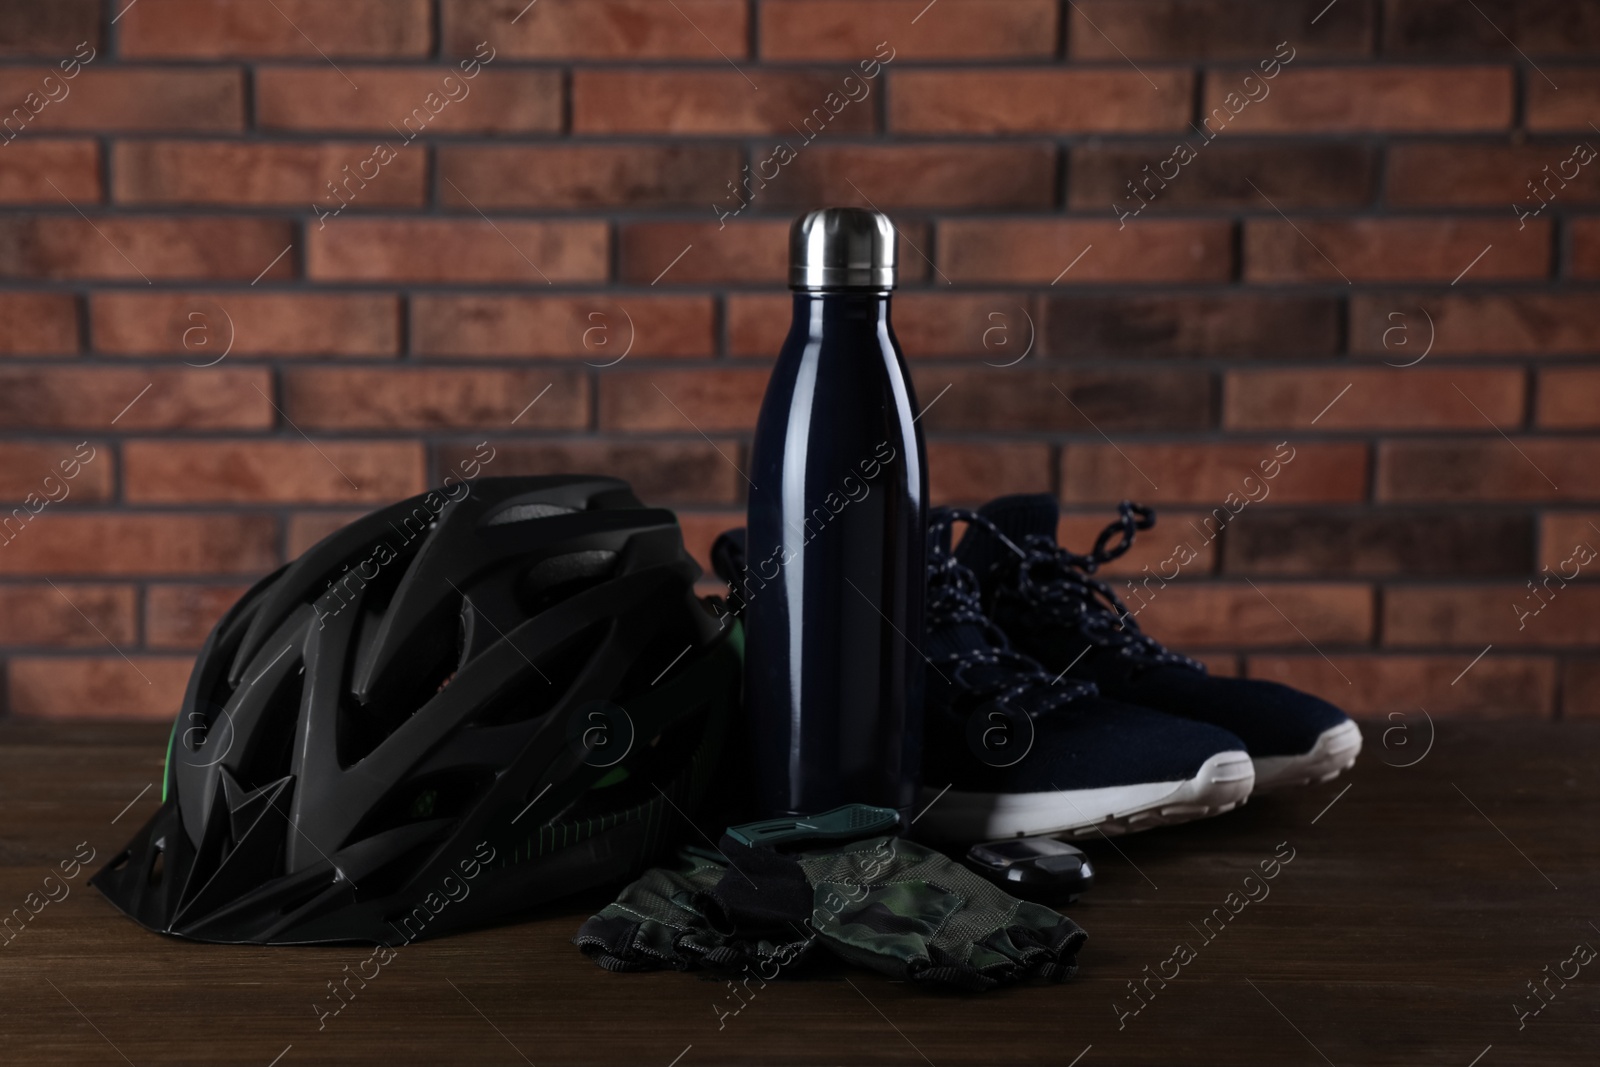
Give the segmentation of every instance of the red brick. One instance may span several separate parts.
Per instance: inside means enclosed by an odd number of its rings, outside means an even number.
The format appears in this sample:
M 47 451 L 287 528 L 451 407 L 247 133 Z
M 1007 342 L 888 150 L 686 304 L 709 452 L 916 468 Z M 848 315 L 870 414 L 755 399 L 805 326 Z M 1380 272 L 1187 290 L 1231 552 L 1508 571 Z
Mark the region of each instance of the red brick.
M 551 70 L 513 70 L 482 67 L 470 80 L 456 64 L 424 67 L 350 67 L 354 85 L 336 70 L 302 66 L 259 68 L 256 74 L 256 105 L 259 125 L 265 129 L 375 131 L 396 154 L 419 149 L 407 139 L 442 134 L 560 132 L 562 125 L 561 73 Z
M 1512 576 L 1528 572 L 1534 553 L 1533 521 L 1528 514 L 1478 514 L 1467 512 L 1364 512 L 1267 509 L 1227 528 L 1224 571 L 1229 574 L 1376 576 L 1401 575 L 1411 578 L 1433 575 Z
M 1340 4 L 1328 10 L 1327 0 L 1160 0 L 1130 5 L 1123 0 L 1078 0 L 1070 6 L 1069 54 L 1072 59 L 1109 61 L 1152 60 L 1270 60 L 1281 42 L 1292 41 L 1296 57 L 1364 56 L 1373 50 L 1373 24 L 1368 4 Z
M 25 529 L 0 549 L 0 575 L 68 574 L 73 575 L 164 575 L 183 576 L 209 573 L 259 575 L 276 566 L 277 521 L 264 516 L 115 512 L 88 514 L 65 511 L 41 513 L 34 521 L 40 529 Z
M 417 296 L 412 299 L 412 345 L 419 355 L 436 356 L 574 357 L 602 366 L 620 358 L 711 356 L 715 350 L 715 312 L 711 297 L 667 297 L 597 294 L 590 296 Z
M 443 204 L 461 210 L 512 208 L 693 207 L 701 210 L 727 194 L 727 184 L 740 178 L 741 152 L 734 146 L 671 145 L 447 146 L 439 148 L 439 186 Z
M 1384 37 L 1386 52 L 1403 56 L 1466 55 L 1497 55 L 1511 60 L 1517 56 L 1594 52 L 1600 33 L 1600 9 L 1593 4 L 1566 0 L 1474 0 L 1475 16 L 1467 19 L 1453 0 L 1394 0 L 1386 6 Z
M 896 219 L 895 225 L 899 237 L 897 255 L 898 282 L 903 291 L 908 286 L 914 288 L 920 283 L 934 283 L 937 279 L 932 259 L 933 223 Z
M 48 500 L 46 507 L 66 503 L 99 503 L 111 498 L 114 481 L 115 455 L 105 440 L 83 441 L 62 440 L 53 442 L 0 442 L 0 503 L 23 503 L 29 494 L 35 494 L 37 500 Z
M 1577 278 L 1600 278 L 1600 220 L 1592 218 L 1577 218 L 1568 223 L 1572 246 L 1570 274 Z
M 216 623 L 249 590 L 247 585 L 150 584 L 145 593 L 145 624 L 146 646 L 153 649 L 198 649 Z
M 95 293 L 91 299 L 91 331 L 97 352 L 134 355 L 175 355 L 195 366 L 205 365 L 226 353 L 233 358 L 330 355 L 382 357 L 399 352 L 400 310 L 398 298 L 379 294 L 239 292 L 184 293 L 126 291 Z
M 1238 656 L 1220 652 L 1216 652 L 1194 657 L 1206 667 L 1209 674 L 1216 677 L 1243 677 L 1243 672 L 1241 662 Z
M 1551 229 L 1548 222 L 1529 222 L 1524 230 L 1515 219 L 1494 220 L 1434 219 L 1287 220 L 1264 218 L 1248 220 L 1244 236 L 1244 271 L 1246 279 L 1259 282 L 1452 280 L 1470 267 L 1469 281 L 1542 278 L 1549 274 Z
M 1332 664 L 1315 654 L 1288 656 L 1250 656 L 1247 661 L 1248 676 L 1279 682 L 1326 698 L 1356 717 L 1383 717 L 1367 734 L 1368 755 L 1396 768 L 1414 764 L 1428 753 L 1432 718 L 1473 719 L 1549 718 L 1555 694 L 1555 664 L 1547 658 L 1491 655 L 1478 662 L 1460 684 L 1452 685 L 1470 661 L 1470 656 L 1364 655 L 1331 655 Z
M 1018 293 L 953 293 L 943 290 L 933 293 L 906 291 L 893 297 L 893 324 L 905 354 L 912 358 L 954 356 L 980 359 L 997 367 L 1022 359 L 1037 360 L 1044 352 L 1042 324 L 1032 298 Z M 787 334 L 793 309 L 790 295 L 731 295 L 727 300 L 729 351 L 732 356 L 775 357 Z
M 1099 573 L 1103 579 L 1144 575 L 1145 568 L 1169 574 L 1175 566 L 1179 578 L 1200 578 L 1215 574 L 1218 541 L 1195 536 L 1189 523 L 1201 523 L 1206 513 L 1174 510 L 1162 507 L 1153 530 L 1139 533 L 1133 545 L 1126 554 L 1103 565 Z M 1107 526 L 1118 517 L 1113 507 L 1086 514 L 1064 513 L 1058 523 L 1057 532 L 1058 543 L 1075 552 L 1087 553 Z M 1194 555 L 1187 563 L 1181 562 L 1185 544 Z
M 203 132 L 240 131 L 244 126 L 243 75 L 233 68 L 157 67 L 105 67 L 109 59 L 100 55 L 70 80 L 59 82 L 67 92 L 40 85 L 47 74 L 59 81 L 62 71 L 56 67 L 0 67 L 0 99 L 7 107 L 20 106 L 30 93 L 54 93 L 60 100 L 48 104 L 24 127 L 28 133 L 67 131 L 184 131 Z
M 1537 75 L 1531 75 L 1526 78 L 1525 124 L 1528 130 L 1536 132 L 1573 131 L 1586 138 L 1591 132 L 1595 114 L 1600 108 L 1600 71 L 1592 67 L 1546 67 L 1542 69 L 1556 84 L 1557 88 Z
M 1600 438 L 1512 439 L 1513 444 L 1494 435 L 1485 438 L 1386 442 L 1380 445 L 1376 499 L 1402 502 L 1584 500 L 1600 499 Z
M 1512 122 L 1513 78 L 1510 68 L 1493 66 L 1464 66 L 1392 67 L 1286 67 L 1269 83 L 1269 94 L 1257 102 L 1245 104 L 1236 116 L 1224 102 L 1229 93 L 1239 94 L 1234 103 L 1243 100 L 1242 79 L 1254 70 L 1214 70 L 1207 73 L 1203 109 L 1213 135 L 1242 133 L 1383 132 L 1417 131 L 1428 132 L 1507 129 Z
M 788 332 L 792 316 L 792 296 L 788 294 L 730 294 L 725 300 L 729 355 L 737 357 L 751 356 L 771 359 L 776 356 Z M 897 335 L 899 331 L 900 310 L 904 305 L 905 295 L 897 295 L 892 298 L 892 313 Z M 954 296 L 953 300 L 969 299 Z
M 1056 148 L 1046 144 L 1000 144 L 984 146 L 832 146 L 809 149 L 780 171 L 766 189 L 753 182 L 757 206 L 807 208 L 823 203 L 860 203 L 864 197 L 883 211 L 898 208 L 991 210 L 1009 208 L 1051 209 L 1056 199 Z M 740 199 L 718 187 L 715 198 L 723 211 L 738 207 Z M 759 152 L 755 173 L 761 176 L 766 154 Z
M 305 429 L 369 429 L 458 427 L 479 430 L 489 426 L 520 430 L 584 428 L 588 422 L 589 399 L 587 379 L 579 372 L 557 369 L 499 370 L 461 368 L 446 370 L 295 369 L 284 372 L 284 407 L 289 418 Z
M 742 0 L 676 0 L 673 5 L 654 0 L 541 0 L 533 5 L 507 0 L 441 0 L 446 55 L 471 55 L 481 41 L 490 41 L 500 57 L 527 59 L 702 59 L 743 58 L 748 52 L 747 4 Z
M 274 279 L 294 276 L 294 255 L 272 262 L 293 241 L 296 228 L 292 222 L 261 218 L 188 217 L 180 219 L 120 216 L 81 217 L 75 214 L 0 217 L 0 277 L 132 280 L 206 278 L 251 280 L 272 265 L 265 277 Z
M 1332 298 L 1235 293 L 1201 296 L 1161 291 L 1158 295 L 1067 295 L 1045 299 L 1042 329 L 1051 358 L 1154 358 L 1224 356 L 1236 358 L 1307 359 L 1339 352 L 1341 306 Z
M 1016 293 L 953 293 L 943 289 L 935 293 L 905 292 L 893 297 L 892 320 L 896 334 L 907 357 L 972 357 L 999 366 L 1022 358 L 1036 360 L 1044 353 L 1037 312 L 1030 297 Z M 730 355 L 774 357 L 785 339 L 792 315 L 790 295 L 731 295 L 727 302 Z
M 334 5 L 323 0 L 274 0 L 266 6 L 246 0 L 140 0 L 119 19 L 119 55 L 124 58 L 208 58 L 293 56 L 326 57 L 423 56 L 431 49 L 430 0 L 342 0 Z
M 1512 293 L 1447 295 L 1398 292 L 1386 294 L 1359 294 L 1351 297 L 1350 324 L 1352 352 L 1380 356 L 1394 364 L 1410 363 L 1426 351 L 1431 355 L 1529 354 L 1546 355 L 1586 354 L 1600 350 L 1600 302 L 1587 293 Z
M 1287 442 L 1260 441 L 1219 444 L 1121 444 L 1121 449 L 1099 444 L 1069 444 L 1064 450 L 1061 475 L 1063 499 L 1076 503 L 1115 503 L 1127 497 L 1155 504 L 1171 503 L 1223 507 L 1230 493 L 1242 499 L 1266 486 L 1266 494 L 1256 505 L 1354 502 L 1366 499 L 1368 450 L 1365 444 L 1294 444 Z M 1243 482 L 1248 476 L 1256 479 L 1248 487 Z
M 741 500 L 746 483 L 732 464 L 740 461 L 740 446 L 736 441 L 725 439 L 709 443 L 697 437 L 691 441 L 656 441 L 638 444 L 590 440 L 497 444 L 493 462 L 485 467 L 486 474 L 498 477 L 594 471 L 627 480 L 642 499 L 650 504 L 733 504 Z M 473 456 L 473 445 L 451 445 L 439 449 L 440 469 L 451 469 Z
M 289 559 L 299 558 L 319 541 L 367 514 L 365 510 L 349 511 L 319 511 L 292 514 L 289 520 L 286 541 L 286 554 Z
M 1571 429 L 1600 429 L 1600 369 L 1586 367 L 1579 369 L 1547 369 L 1540 372 L 1538 382 L 1536 423 L 1541 427 Z
M 422 492 L 425 487 L 424 457 L 421 442 L 309 442 L 296 439 L 277 441 L 130 441 L 123 448 L 125 496 L 132 504 L 207 503 L 383 503 Z
M 1582 512 L 1548 512 L 1542 518 L 1539 551 L 1536 571 L 1546 566 L 1571 574 L 1576 563 L 1575 550 L 1579 544 L 1600 551 L 1600 511 Z
M 0 355 L 55 355 L 76 354 L 80 348 L 76 298 L 68 294 L 11 292 L 0 294 L 0 321 L 6 324 L 0 332 Z
M 320 230 L 308 230 L 307 275 L 318 280 L 349 281 L 374 280 L 461 283 L 470 281 L 515 282 L 537 285 L 559 282 L 597 282 L 606 280 L 608 266 L 607 225 L 600 221 L 458 220 L 349 218 Z
M 1083 210 L 1109 210 L 1115 214 L 1192 210 L 1197 207 L 1261 208 L 1263 194 L 1283 209 L 1306 208 L 1359 207 L 1369 203 L 1378 161 L 1376 152 L 1365 145 L 1207 141 L 1197 134 L 1172 140 L 1091 142 L 1073 147 L 1068 168 L 1068 207 Z M 1179 165 L 1179 145 L 1187 145 L 1194 157 Z M 1177 176 L 1162 179 L 1176 168 Z
M 577 70 L 572 75 L 572 129 L 578 134 L 615 134 L 626 133 L 749 135 L 778 134 L 796 154 L 804 152 L 811 141 L 819 137 L 871 132 L 876 128 L 874 95 L 881 89 L 881 81 L 845 80 L 851 74 L 761 70 L 753 75 L 759 90 L 738 71 L 717 69 L 667 72 L 625 68 Z
M 119 142 L 113 154 L 114 198 L 124 203 L 324 206 L 324 211 L 341 211 L 346 199 L 355 210 L 395 205 L 422 206 L 425 196 L 425 157 L 421 152 L 402 153 L 380 169 L 361 166 L 373 156 L 373 145 L 363 142 L 289 143 L 242 143 L 160 140 Z M 328 188 L 329 183 L 343 183 L 338 194 Z M 361 177 L 363 171 L 377 175 L 370 180 Z
M 1498 426 L 1509 429 L 1520 424 L 1524 407 L 1525 375 L 1521 369 L 1416 368 L 1346 368 L 1331 370 L 1248 370 L 1228 372 L 1224 384 L 1224 425 L 1230 429 L 1309 429 L 1314 423 L 1318 432 L 1345 429 L 1483 429 L 1485 414 Z
M 137 633 L 135 588 L 128 585 L 96 585 L 72 583 L 0 586 L 0 644 L 11 646 L 78 648 L 105 648 L 107 640 L 122 645 L 134 642 Z
M 1001 291 L 978 294 L 953 294 L 943 289 L 932 293 L 907 292 L 894 298 L 894 328 L 908 357 L 963 357 L 982 361 L 1000 369 L 1024 361 L 1035 362 L 1044 354 L 1038 313 L 1030 296 Z
M 1552 200 L 1561 206 L 1600 203 L 1600 167 L 1578 166 L 1571 141 L 1542 140 L 1530 143 L 1427 142 L 1393 145 L 1389 147 L 1385 199 L 1396 206 L 1490 206 L 1500 209 L 1519 203 L 1525 212 L 1540 212 L 1542 202 Z M 1563 180 L 1562 169 L 1577 175 Z M 1530 186 L 1530 182 L 1539 189 L 1537 196 Z
M 1555 579 L 1547 589 L 1541 588 L 1542 599 L 1525 584 L 1511 583 L 1455 588 L 1396 587 L 1385 590 L 1383 613 L 1383 641 L 1389 646 L 1461 646 L 1478 649 L 1487 644 L 1522 647 L 1589 646 L 1600 643 L 1600 584 L 1572 584 L 1562 588 Z
M 1248 584 L 1175 582 L 1162 587 L 1158 578 L 1135 584 L 1144 600 L 1129 591 L 1130 578 L 1112 583 L 1112 587 L 1134 613 L 1141 629 L 1165 644 L 1180 649 L 1214 647 L 1254 647 L 1304 649 L 1308 640 L 1321 645 L 1348 645 L 1368 642 L 1373 626 L 1373 593 L 1366 585 L 1260 582 L 1255 589 Z
M 658 371 L 623 373 L 621 368 L 601 378 L 599 405 L 600 429 L 605 430 L 674 432 L 688 434 L 727 432 L 746 433 L 753 427 L 769 375 L 768 369 L 719 369 L 715 371 Z
M 865 5 L 856 0 L 762 0 L 761 55 L 769 61 L 822 60 L 859 61 L 886 54 L 897 60 L 1052 58 L 1058 35 L 1058 5 L 1052 0 L 1013 0 L 998 4 L 988 0 L 941 0 L 938 11 L 919 18 L 928 7 L 927 0 L 879 0 Z
M 720 229 L 717 223 L 673 222 L 622 224 L 619 245 L 619 276 L 626 283 L 676 285 L 718 283 L 787 283 L 789 222 L 780 221 L 742 222 Z
M 945 221 L 939 224 L 939 262 L 945 276 L 955 282 L 1031 282 L 1076 285 L 1112 282 L 1157 282 L 1226 281 L 1233 275 L 1232 224 L 1220 221 L 1143 220 L 1121 228 L 1116 221 L 1042 220 Z
M 1591 719 L 1600 718 L 1600 660 L 1592 659 L 1569 661 L 1564 665 L 1561 684 L 1563 696 L 1561 707 L 1562 719 Z
M 1132 70 L 974 70 L 901 70 L 890 75 L 893 88 L 889 104 L 889 128 L 896 133 L 945 133 L 993 135 L 999 133 L 1134 133 L 1184 129 L 1191 108 L 1191 77 L 1188 71 L 1150 70 L 1144 75 Z
M 1099 440 L 1099 432 L 1159 429 L 1169 431 L 1202 429 L 1211 425 L 1212 382 L 1208 374 L 1171 370 L 1158 375 L 1125 371 L 1033 370 L 1024 364 L 1012 368 L 919 366 L 914 369 L 917 396 L 926 414 L 925 427 L 930 431 L 987 431 L 1011 434 L 1020 431 L 1087 434 Z
M 102 432 L 114 424 L 118 433 L 166 429 L 265 428 L 273 425 L 270 371 L 218 368 L 205 371 L 107 368 L 25 368 L 0 366 L 0 424 L 13 428 L 62 429 L 82 428 Z
M 7 665 L 8 705 L 13 715 L 59 719 L 120 719 L 166 721 L 176 718 L 194 661 L 190 657 L 137 655 L 126 659 L 108 652 L 105 656 L 10 657 Z
M 91 141 L 47 140 L 20 139 L 13 142 L 0 142 L 5 166 L 0 168 L 0 203 L 62 205 L 64 200 L 81 205 L 102 200 L 98 147 Z
M 97 49 L 101 47 L 101 15 L 103 6 L 100 0 L 54 0 L 47 4 L 0 4 L 0 55 L 69 56 L 82 41 Z
M 936 504 L 980 504 L 996 495 L 1048 491 L 1051 485 L 1051 448 L 1045 443 L 1019 442 L 1009 443 L 935 439 L 927 442 L 927 453 L 930 499 Z

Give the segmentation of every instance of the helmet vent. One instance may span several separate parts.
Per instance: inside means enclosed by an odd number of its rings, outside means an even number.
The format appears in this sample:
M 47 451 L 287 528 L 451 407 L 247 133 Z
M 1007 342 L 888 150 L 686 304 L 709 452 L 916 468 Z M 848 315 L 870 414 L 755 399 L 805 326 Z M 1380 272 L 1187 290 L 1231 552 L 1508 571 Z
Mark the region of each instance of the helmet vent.
M 471 720 L 474 726 L 501 726 L 542 716 L 557 706 L 587 668 L 591 660 L 604 645 L 612 628 L 612 622 L 602 620 L 576 632 L 540 655 L 535 662 L 538 673 L 523 672 L 516 683 L 506 687 L 486 704 L 481 712 Z
M 509 506 L 491 516 L 484 522 L 484 526 L 498 526 L 575 513 L 577 509 L 546 503 L 523 503 Z
M 347 689 L 340 695 L 337 720 L 337 758 L 341 767 L 347 768 L 367 756 L 396 729 L 442 691 L 458 669 L 457 626 L 449 625 L 451 613 L 442 613 L 434 638 L 414 650 L 412 661 L 413 683 L 403 687 L 387 686 L 363 706 Z
M 438 823 L 442 829 L 470 810 L 495 779 L 494 771 L 487 767 L 453 769 L 406 780 L 396 786 L 350 833 L 340 848 L 346 848 L 356 842 L 405 826 L 423 823 Z
M 278 780 L 290 772 L 294 740 L 297 730 L 305 680 L 304 671 L 283 674 L 266 704 L 271 708 L 280 710 L 275 713 L 262 715 L 256 728 L 238 742 L 240 749 L 229 763 L 240 786 L 249 791 Z M 235 743 L 231 732 L 225 739 L 231 744 Z
M 528 615 L 532 616 L 610 578 L 617 569 L 618 553 L 607 550 L 584 550 L 544 559 L 528 568 L 518 585 L 519 601 Z
M 392 670 L 378 680 L 371 692 L 359 697 L 351 687 L 353 676 L 372 655 L 385 616 L 378 612 L 363 612 L 352 643 L 355 654 L 348 660 L 347 673 L 339 698 L 337 717 L 337 760 L 345 769 L 369 755 L 389 735 L 443 690 L 446 682 L 460 667 L 462 597 L 452 591 L 416 624 Z

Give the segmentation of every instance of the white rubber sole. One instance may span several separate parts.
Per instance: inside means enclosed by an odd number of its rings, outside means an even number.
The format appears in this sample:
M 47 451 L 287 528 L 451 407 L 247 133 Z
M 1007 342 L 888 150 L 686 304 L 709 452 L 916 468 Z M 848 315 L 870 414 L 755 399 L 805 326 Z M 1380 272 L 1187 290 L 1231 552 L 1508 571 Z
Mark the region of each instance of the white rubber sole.
M 1362 735 L 1355 721 L 1347 721 L 1323 732 L 1309 751 L 1301 755 L 1266 757 L 1255 760 L 1255 792 L 1262 793 L 1289 787 L 1314 784 L 1331 780 L 1353 765 L 1362 747 Z
M 1210 757 L 1191 779 L 1081 790 L 1004 794 L 946 791 L 941 797 L 937 788 L 923 788 L 921 801 L 929 806 L 920 818 L 924 832 L 934 839 L 949 841 L 980 841 L 1046 834 L 1070 838 L 1121 834 L 1213 816 L 1232 810 L 1248 798 L 1256 778 L 1250 755 L 1243 751 L 1226 751 Z

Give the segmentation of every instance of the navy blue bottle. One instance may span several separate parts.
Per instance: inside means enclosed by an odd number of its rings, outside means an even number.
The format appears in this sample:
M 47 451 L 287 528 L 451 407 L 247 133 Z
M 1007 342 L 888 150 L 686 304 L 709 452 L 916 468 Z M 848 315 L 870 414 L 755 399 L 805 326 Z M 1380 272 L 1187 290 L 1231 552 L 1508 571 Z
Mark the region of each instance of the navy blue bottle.
M 746 703 L 760 806 L 767 816 L 818 813 L 852 801 L 896 808 L 909 817 L 915 796 L 921 740 L 923 612 L 927 481 L 925 454 L 911 382 L 890 323 L 890 292 L 895 284 L 895 231 L 886 217 L 875 211 L 839 207 L 811 213 L 795 223 L 791 235 L 792 324 L 767 388 L 754 437 L 748 511 L 746 619 Z

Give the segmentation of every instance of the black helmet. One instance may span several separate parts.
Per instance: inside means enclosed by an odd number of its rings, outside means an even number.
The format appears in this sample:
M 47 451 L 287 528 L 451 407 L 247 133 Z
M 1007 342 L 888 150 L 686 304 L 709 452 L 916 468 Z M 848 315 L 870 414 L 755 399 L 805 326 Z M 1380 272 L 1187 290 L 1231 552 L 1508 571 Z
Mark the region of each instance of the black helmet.
M 367 941 L 388 945 L 496 920 L 540 902 L 635 874 L 676 841 L 710 781 L 740 689 L 740 636 L 735 623 L 722 629 L 692 591 L 699 574 L 670 511 L 644 508 L 621 480 L 591 476 L 486 479 L 398 503 L 346 526 L 252 588 L 217 624 L 198 657 L 169 745 L 161 810 L 92 881 L 117 907 L 152 930 L 205 941 L 272 943 Z

